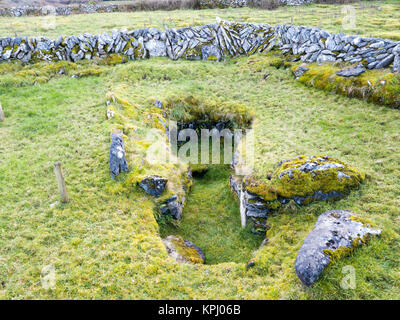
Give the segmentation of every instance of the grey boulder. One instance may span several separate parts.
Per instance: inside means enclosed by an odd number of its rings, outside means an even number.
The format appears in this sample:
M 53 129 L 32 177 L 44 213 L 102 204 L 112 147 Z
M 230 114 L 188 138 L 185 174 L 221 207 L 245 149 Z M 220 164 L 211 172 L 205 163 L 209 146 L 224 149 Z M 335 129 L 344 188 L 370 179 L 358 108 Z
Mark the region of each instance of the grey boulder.
M 167 179 L 163 177 L 155 175 L 153 175 L 145 178 L 139 183 L 140 187 L 147 193 L 153 196 L 158 197 L 163 193 L 166 187 L 167 181 Z
M 173 195 L 160 205 L 159 209 L 162 215 L 169 215 L 176 220 L 180 220 L 182 217 L 182 213 L 184 204 L 180 201 L 178 199 L 177 195 Z
M 298 253 L 295 264 L 295 270 L 297 275 L 306 286 L 311 286 L 321 275 L 324 269 L 328 266 L 332 259 L 331 255 L 337 253 L 341 256 L 352 249 L 365 243 L 368 238 L 373 235 L 379 235 L 382 231 L 378 229 L 372 229 L 356 221 L 354 213 L 350 211 L 338 210 L 333 210 L 321 214 L 313 230 L 305 239 Z

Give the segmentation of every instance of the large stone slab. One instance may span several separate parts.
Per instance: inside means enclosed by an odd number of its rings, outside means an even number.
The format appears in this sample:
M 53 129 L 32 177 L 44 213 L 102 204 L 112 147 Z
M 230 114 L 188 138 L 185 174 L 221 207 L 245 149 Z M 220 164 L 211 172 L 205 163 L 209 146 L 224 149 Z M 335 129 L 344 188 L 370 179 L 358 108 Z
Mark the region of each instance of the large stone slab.
M 306 286 L 310 286 L 319 278 L 326 267 L 334 260 L 345 256 L 358 246 L 365 244 L 370 236 L 380 234 L 381 230 L 368 227 L 357 221 L 358 220 L 354 213 L 350 211 L 334 210 L 321 214 L 313 230 L 305 239 L 298 253 L 295 264 L 295 270 L 297 275 Z

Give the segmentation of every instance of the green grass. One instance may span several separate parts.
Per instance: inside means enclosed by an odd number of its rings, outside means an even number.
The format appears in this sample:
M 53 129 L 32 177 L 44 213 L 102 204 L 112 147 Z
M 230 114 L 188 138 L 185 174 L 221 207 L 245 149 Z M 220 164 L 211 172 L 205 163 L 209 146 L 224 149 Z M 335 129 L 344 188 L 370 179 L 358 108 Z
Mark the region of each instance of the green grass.
M 20 17 L 14 18 L 0 17 L 0 36 L 26 35 L 33 36 L 46 36 L 57 39 L 59 35 L 78 35 L 84 32 L 99 34 L 103 32 L 111 32 L 112 29 L 125 27 L 129 29 L 148 27 L 156 27 L 161 28 L 165 25 L 170 28 L 214 23 L 217 16 L 223 19 L 246 22 L 277 24 L 290 24 L 312 26 L 323 28 L 331 32 L 341 32 L 366 36 L 382 37 L 400 40 L 400 35 L 398 31 L 400 26 L 400 3 L 395 0 L 387 0 L 383 1 L 365 1 L 358 3 L 350 3 L 354 7 L 355 21 L 355 26 L 342 26 L 343 16 L 347 13 L 342 13 L 344 5 L 328 5 L 314 4 L 309 6 L 281 7 L 275 10 L 263 10 L 251 8 L 187 10 L 116 13 L 104 13 L 84 15 L 58 16 L 54 19 L 50 17 Z
M 207 173 L 202 178 L 196 178 L 189 197 L 184 209 L 182 219 L 177 226 L 171 223 L 165 223 L 161 224 L 161 235 L 163 238 L 169 235 L 180 235 L 185 239 L 191 241 L 200 247 L 204 252 L 206 259 L 205 264 L 216 264 L 224 262 L 233 262 L 244 263 L 251 259 L 254 251 L 258 249 L 264 237 L 255 235 L 250 232 L 251 227 L 251 223 L 244 229 L 241 228 L 239 208 L 238 201 L 231 191 L 229 185 L 229 176 L 232 172 L 229 166 L 217 165 L 211 165 Z
M 400 299 L 400 293 L 400 190 L 400 114 L 398 110 L 308 87 L 294 80 L 289 69 L 275 69 L 270 56 L 256 55 L 219 63 L 196 61 L 172 61 L 166 58 L 130 62 L 112 67 L 94 62 L 78 64 L 63 75 L 43 64 L 27 67 L 14 64 L 0 65 L 0 99 L 7 118 L 0 128 L 0 299 L 84 298 L 111 299 L 345 299 Z M 367 172 L 366 182 L 346 198 L 336 202 L 318 202 L 302 207 L 284 206 L 269 218 L 268 244 L 259 250 L 253 235 L 238 231 L 240 221 L 236 202 L 227 187 L 227 172 L 212 172 L 202 180 L 196 180 L 186 208 L 179 232 L 206 250 L 208 265 L 180 265 L 167 256 L 159 232 L 153 199 L 128 181 L 138 170 L 137 158 L 140 154 L 135 138 L 142 139 L 151 127 L 151 102 L 153 98 L 185 97 L 189 95 L 212 106 L 212 101 L 245 106 L 255 114 L 253 125 L 255 136 L 255 176 L 264 177 L 279 161 L 299 155 L 328 154 Z M 353 210 L 382 229 L 382 236 L 328 268 L 313 287 L 306 289 L 294 273 L 294 262 L 299 248 L 321 213 L 333 209 Z M 125 111 L 124 128 L 129 133 L 126 140 L 127 157 L 132 171 L 115 182 L 110 179 L 108 165 L 109 132 L 121 123 L 119 118 L 107 121 L 105 101 L 107 92 L 113 92 L 128 104 L 119 103 L 117 107 Z M 61 205 L 53 170 L 54 161 L 62 161 L 71 203 Z M 57 283 L 54 290 L 44 290 L 41 285 L 41 269 L 49 264 L 55 266 Z M 356 269 L 356 289 L 347 290 L 341 288 L 342 266 L 351 265 Z M 212 198 L 218 191 L 218 206 L 204 223 L 207 238 L 192 230 L 201 219 L 201 214 L 213 208 Z M 254 256 L 255 266 L 247 270 L 244 261 Z M 224 226 L 215 224 L 217 215 L 223 215 Z M 245 249 L 233 245 L 247 239 Z M 77 79 L 69 77 L 76 72 L 85 75 Z M 41 82 L 36 80 L 33 70 L 40 74 Z M 229 248 L 222 254 L 217 254 L 220 247 Z M 210 236 L 217 231 L 215 245 Z

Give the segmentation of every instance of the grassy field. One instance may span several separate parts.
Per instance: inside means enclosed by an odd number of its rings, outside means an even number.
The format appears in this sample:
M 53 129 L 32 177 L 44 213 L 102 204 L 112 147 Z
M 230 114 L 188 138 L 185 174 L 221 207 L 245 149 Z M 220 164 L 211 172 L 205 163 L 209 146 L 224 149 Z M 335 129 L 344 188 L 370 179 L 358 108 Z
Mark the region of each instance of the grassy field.
M 110 66 L 91 63 L 22 66 L 11 64 L 0 64 L 0 100 L 5 111 L 6 121 L 0 125 L 0 299 L 72 298 L 77 299 L 320 299 L 400 299 L 400 157 L 400 111 L 308 87 L 294 80 L 290 71 L 270 66 L 270 56 L 259 54 L 218 63 L 195 61 L 173 61 L 162 58 Z M 246 105 L 256 116 L 253 124 L 256 140 L 256 173 L 263 174 L 271 170 L 278 161 L 298 155 L 328 154 L 351 164 L 366 172 L 367 180 L 360 188 L 341 201 L 316 203 L 303 207 L 283 207 L 267 220 L 271 228 L 267 234 L 268 244 L 258 250 L 259 241 L 250 234 L 240 234 L 238 209 L 226 186 L 228 171 L 212 170 L 202 179 L 196 180 L 185 210 L 180 233 L 185 235 L 193 234 L 193 241 L 204 246 L 209 265 L 182 265 L 169 258 L 162 244 L 153 201 L 138 188 L 124 184 L 126 176 L 115 182 L 110 179 L 108 165 L 109 136 L 118 119 L 107 121 L 105 116 L 107 92 L 113 92 L 139 109 L 133 125 L 140 125 L 140 117 L 154 98 L 188 94 L 198 98 Z M 328 268 L 321 279 L 312 288 L 304 288 L 294 271 L 294 260 L 303 240 L 312 229 L 319 215 L 329 209 L 350 209 L 382 229 L 382 236 Z M 60 204 L 53 168 L 53 161 L 62 161 L 71 203 Z M 54 266 L 57 279 L 55 289 L 43 289 L 41 282 L 41 272 L 45 266 Z M 352 265 L 356 271 L 356 288 L 346 290 L 339 285 L 343 278 L 342 267 Z M 84 16 L 77 16 L 69 31 L 75 33 Z M 211 10 L 203 21 L 196 11 L 199 24 L 215 19 Z M 96 26 L 81 25 L 79 29 L 95 32 Z M 136 152 L 128 139 L 126 147 L 128 155 Z M 245 261 L 252 258 L 256 266 L 247 270 Z M 225 245 L 228 249 L 225 256 L 216 253 Z M 201 224 L 195 234 L 190 221 Z M 246 241 L 246 248 L 235 248 L 240 241 Z M 164 236 L 174 228 L 160 228 Z M 213 198 L 219 199 L 217 208 L 213 207 Z M 60 68 L 66 69 L 64 75 L 57 74 Z M 395 34 L 397 30 L 389 28 L 386 32 Z M 226 10 L 231 13 L 251 10 Z
M 341 32 L 366 36 L 382 37 L 400 40 L 400 35 L 398 31 L 400 27 L 400 3 L 395 0 L 381 0 L 349 4 L 354 8 L 355 26 L 342 25 L 343 19 L 349 12 L 341 12 L 345 9 L 343 5 L 330 5 L 314 4 L 309 6 L 291 7 L 281 7 L 273 11 L 248 8 L 195 10 L 158 11 L 146 12 L 112 13 L 47 17 L 22 17 L 12 18 L 0 17 L 0 37 L 13 35 L 24 36 L 47 36 L 56 39 L 60 34 L 67 35 L 76 35 L 86 32 L 97 34 L 104 32 L 110 32 L 116 28 L 122 28 L 133 29 L 147 27 L 154 27 L 163 28 L 164 25 L 171 28 L 214 23 L 217 16 L 223 19 L 247 22 L 269 23 L 270 25 L 291 23 L 297 25 L 316 26 L 332 32 Z

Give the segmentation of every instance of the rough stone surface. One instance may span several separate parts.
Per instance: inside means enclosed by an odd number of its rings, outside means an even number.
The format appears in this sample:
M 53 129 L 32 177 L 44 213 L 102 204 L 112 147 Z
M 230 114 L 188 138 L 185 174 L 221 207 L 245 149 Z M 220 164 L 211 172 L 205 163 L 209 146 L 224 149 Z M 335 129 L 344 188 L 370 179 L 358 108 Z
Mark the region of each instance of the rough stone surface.
M 185 204 L 179 201 L 177 196 L 173 195 L 164 202 L 160 207 L 160 212 L 164 215 L 170 214 L 174 219 L 179 220 L 181 219 L 184 205 Z
M 319 278 L 323 271 L 332 261 L 332 256 L 336 253 L 341 257 L 354 248 L 365 243 L 368 237 L 372 235 L 379 235 L 381 231 L 378 229 L 372 229 L 355 220 L 353 212 L 340 210 L 333 210 L 321 214 L 313 230 L 305 239 L 298 253 L 295 264 L 295 270 L 297 275 L 306 286 L 310 286 Z
M 165 41 L 163 41 L 151 39 L 147 43 L 146 41 L 145 47 L 146 49 L 149 53 L 150 58 L 153 57 L 157 57 L 166 56 L 166 48 Z
M 272 180 L 277 189 L 281 202 L 288 202 L 289 199 L 293 199 L 299 205 L 308 203 L 315 200 L 323 200 L 331 198 L 340 198 L 347 194 L 351 187 L 356 187 L 364 180 L 365 176 L 356 168 L 350 166 L 337 159 L 326 156 L 314 156 L 310 157 L 302 156 L 280 162 Z
M 366 71 L 365 67 L 359 66 L 358 67 L 345 69 L 341 70 L 336 73 L 338 76 L 347 77 L 358 76 Z
M 112 133 L 111 140 L 111 144 L 109 158 L 109 164 L 111 176 L 112 180 L 122 172 L 128 172 L 128 166 L 127 162 L 125 158 L 125 150 L 124 145 L 123 138 L 122 134 L 118 133 Z
M 171 235 L 162 240 L 167 250 L 169 256 L 170 256 L 180 263 L 197 264 L 204 264 L 205 260 L 205 256 L 201 249 L 193 243 L 178 236 Z
M 166 187 L 167 183 L 167 179 L 163 177 L 155 175 L 153 175 L 145 178 L 139 183 L 140 187 L 147 193 L 153 196 L 158 197 L 163 193 Z

